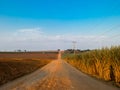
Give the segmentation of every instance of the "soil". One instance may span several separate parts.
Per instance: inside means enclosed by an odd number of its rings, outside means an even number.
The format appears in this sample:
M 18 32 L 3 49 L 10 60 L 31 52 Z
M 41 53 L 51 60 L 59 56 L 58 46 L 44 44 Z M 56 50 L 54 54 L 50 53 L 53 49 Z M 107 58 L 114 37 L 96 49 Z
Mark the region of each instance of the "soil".
M 111 86 L 100 81 L 92 78 L 89 76 L 79 71 L 67 63 L 65 61 L 61 60 L 61 57 L 59 53 L 58 60 L 55 60 L 45 66 L 41 69 L 38 70 L 33 73 L 18 79 L 12 82 L 6 84 L 1 87 L 0 90 L 119 90 L 119 88 L 112 86 Z

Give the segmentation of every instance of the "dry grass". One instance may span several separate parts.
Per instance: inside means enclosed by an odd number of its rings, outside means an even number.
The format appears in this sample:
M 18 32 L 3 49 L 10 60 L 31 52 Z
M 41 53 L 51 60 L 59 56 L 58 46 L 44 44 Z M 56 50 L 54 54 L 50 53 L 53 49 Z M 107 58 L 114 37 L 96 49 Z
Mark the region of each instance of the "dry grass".
M 39 68 L 40 68 L 47 64 L 53 60 L 57 59 L 58 54 L 56 53 L 46 53 L 48 54 L 44 53 L 45 54 L 41 53 L 0 53 L 0 85 L 1 85 L 17 78 L 30 73 L 38 69 Z
M 63 55 L 63 59 L 64 59 L 69 63 L 77 68 L 83 72 L 84 72 L 91 75 L 101 79 L 103 79 L 107 81 L 113 81 L 118 85 L 120 85 L 120 46 L 116 47 L 106 48 L 102 48 L 101 50 L 94 50 L 86 52 L 81 53 L 77 55 L 71 55 L 69 54 Z

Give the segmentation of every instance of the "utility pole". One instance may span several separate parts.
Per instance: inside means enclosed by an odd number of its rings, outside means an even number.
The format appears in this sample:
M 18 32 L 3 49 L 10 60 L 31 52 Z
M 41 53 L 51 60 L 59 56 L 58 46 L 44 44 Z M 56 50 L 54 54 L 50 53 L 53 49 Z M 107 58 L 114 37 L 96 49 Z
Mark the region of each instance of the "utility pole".
M 73 43 L 73 47 L 74 55 L 75 55 L 76 43 L 78 42 L 74 41 L 71 43 Z

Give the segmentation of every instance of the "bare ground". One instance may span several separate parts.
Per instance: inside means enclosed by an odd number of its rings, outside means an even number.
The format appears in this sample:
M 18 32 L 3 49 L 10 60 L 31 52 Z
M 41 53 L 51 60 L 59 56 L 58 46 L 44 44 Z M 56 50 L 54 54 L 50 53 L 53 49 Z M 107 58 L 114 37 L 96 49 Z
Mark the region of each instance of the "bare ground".
M 120 89 L 103 83 L 90 77 L 75 69 L 75 68 L 68 64 L 64 61 L 60 59 L 60 53 L 59 56 L 58 60 L 52 62 L 41 69 L 38 70 L 31 74 L 18 79 L 12 82 L 6 84 L 0 87 L 0 90 L 118 90 Z

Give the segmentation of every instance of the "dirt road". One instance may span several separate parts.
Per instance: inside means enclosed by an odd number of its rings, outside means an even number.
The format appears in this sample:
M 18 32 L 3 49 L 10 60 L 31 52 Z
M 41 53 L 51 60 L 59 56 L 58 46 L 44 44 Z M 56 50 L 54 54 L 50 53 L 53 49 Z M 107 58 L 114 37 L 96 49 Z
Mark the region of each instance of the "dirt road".
M 119 90 L 119 89 L 108 85 L 94 79 L 86 75 L 75 69 L 75 68 L 68 64 L 64 61 L 60 59 L 60 53 L 59 56 L 58 60 L 52 62 L 41 69 L 38 70 L 31 74 L 18 79 L 12 82 L 6 84 L 0 87 L 0 90 Z

